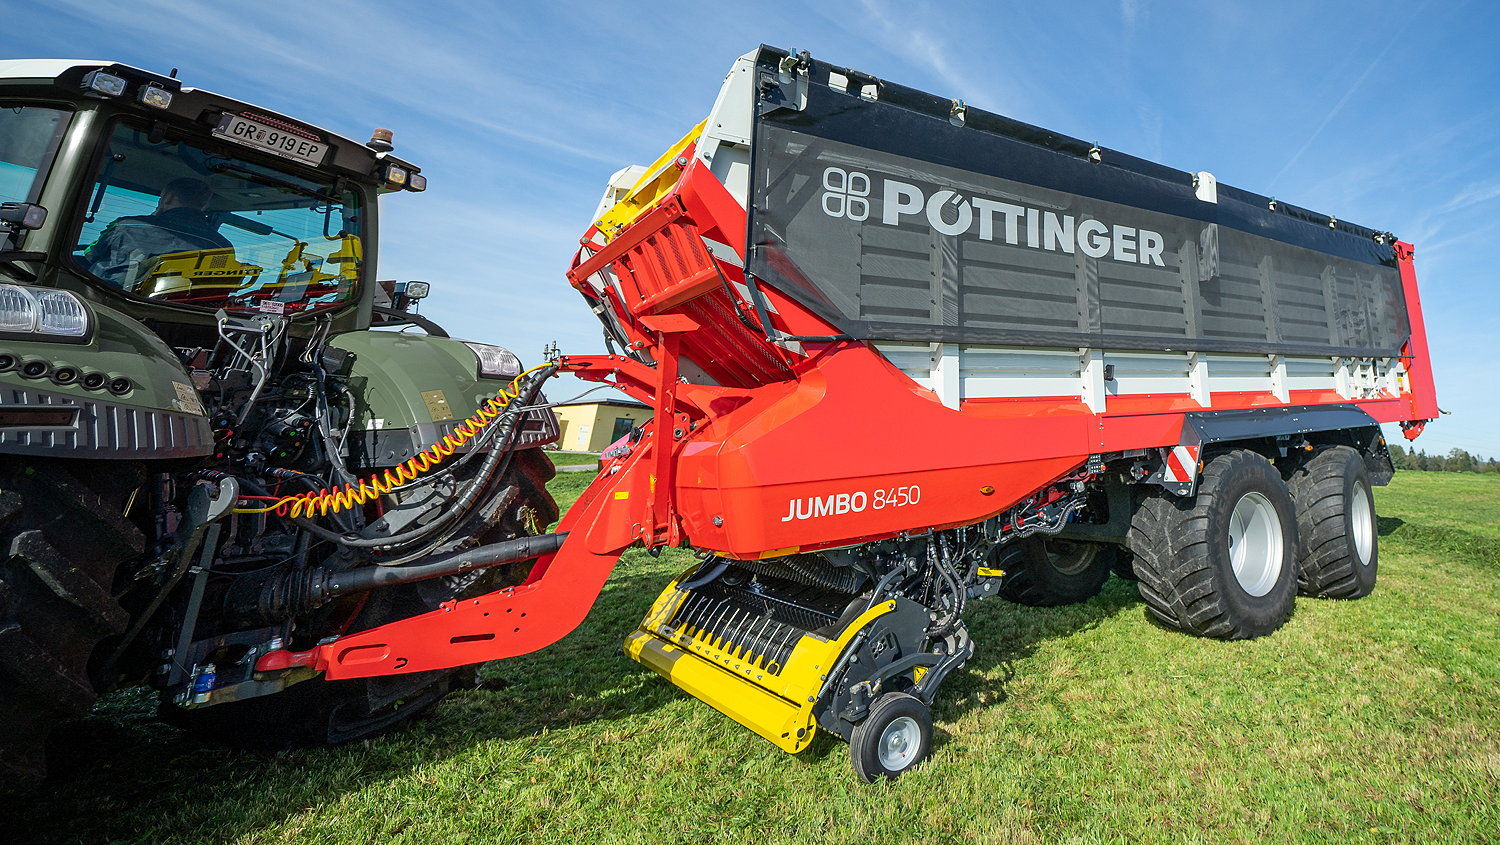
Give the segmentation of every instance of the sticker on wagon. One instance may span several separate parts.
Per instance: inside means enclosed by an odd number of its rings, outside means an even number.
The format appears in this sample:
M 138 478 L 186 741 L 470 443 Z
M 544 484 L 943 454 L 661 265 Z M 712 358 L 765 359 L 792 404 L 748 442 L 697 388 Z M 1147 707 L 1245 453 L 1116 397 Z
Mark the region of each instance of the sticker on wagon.
M 327 144 L 235 115 L 224 115 L 213 134 L 265 152 L 313 166 L 321 164 L 329 148 Z

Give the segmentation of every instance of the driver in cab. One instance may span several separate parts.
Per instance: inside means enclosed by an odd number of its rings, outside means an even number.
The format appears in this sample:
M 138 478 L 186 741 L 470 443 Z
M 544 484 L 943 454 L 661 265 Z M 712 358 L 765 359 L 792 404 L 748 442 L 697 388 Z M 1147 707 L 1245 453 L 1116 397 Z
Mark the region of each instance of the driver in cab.
M 135 283 L 139 272 L 148 266 L 157 256 L 188 251 L 231 248 L 232 244 L 219 233 L 207 212 L 213 192 L 209 183 L 197 178 L 179 178 L 168 183 L 163 190 L 156 209 L 153 214 L 121 217 L 110 223 L 84 255 L 84 261 L 93 274 L 115 285 L 126 287 Z

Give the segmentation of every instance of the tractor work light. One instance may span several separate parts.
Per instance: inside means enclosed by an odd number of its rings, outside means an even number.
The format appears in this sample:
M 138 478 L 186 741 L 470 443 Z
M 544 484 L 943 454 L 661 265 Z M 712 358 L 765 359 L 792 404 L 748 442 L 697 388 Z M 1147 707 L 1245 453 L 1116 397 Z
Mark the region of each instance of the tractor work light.
M 158 109 L 167 109 L 171 104 L 173 97 L 172 92 L 164 88 L 151 84 L 147 84 L 141 88 L 138 99 L 141 104 Z
M 29 333 L 66 337 L 85 337 L 91 328 L 89 311 L 80 299 L 70 292 L 10 284 L 0 284 L 0 332 Z
M 88 73 L 83 79 L 82 84 L 84 92 L 104 97 L 118 97 L 124 93 L 127 83 L 124 78 L 99 70 Z
M 409 171 L 404 167 L 399 165 L 391 164 L 386 167 L 384 178 L 387 185 L 394 187 L 402 187 L 406 185 L 409 177 Z
M 420 174 L 414 173 L 409 176 L 408 189 L 415 192 L 425 191 L 427 184 L 427 178 Z
M 465 345 L 473 351 L 479 360 L 479 376 L 485 377 L 512 378 L 521 372 L 520 360 L 506 348 L 486 344 L 464 341 Z

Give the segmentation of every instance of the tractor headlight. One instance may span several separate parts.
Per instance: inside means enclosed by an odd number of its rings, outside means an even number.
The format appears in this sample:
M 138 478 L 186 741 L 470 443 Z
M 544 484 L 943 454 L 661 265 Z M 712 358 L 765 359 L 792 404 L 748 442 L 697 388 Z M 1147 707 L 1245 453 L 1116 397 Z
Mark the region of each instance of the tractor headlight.
M 90 312 L 81 300 L 73 294 L 66 291 L 9 284 L 0 284 L 0 332 L 41 334 L 63 337 L 84 337 L 90 332 Z
M 465 341 L 465 345 L 473 351 L 479 360 L 479 375 L 483 377 L 510 378 L 520 374 L 521 366 L 519 359 L 510 351 L 502 347 Z

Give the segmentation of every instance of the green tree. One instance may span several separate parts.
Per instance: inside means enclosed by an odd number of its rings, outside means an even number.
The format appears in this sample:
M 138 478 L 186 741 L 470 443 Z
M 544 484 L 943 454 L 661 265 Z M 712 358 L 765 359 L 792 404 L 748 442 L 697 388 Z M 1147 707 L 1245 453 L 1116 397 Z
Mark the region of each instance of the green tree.
M 1468 472 L 1474 470 L 1476 463 L 1475 458 L 1465 450 L 1455 447 L 1450 450 L 1443 462 L 1442 469 L 1449 472 Z

